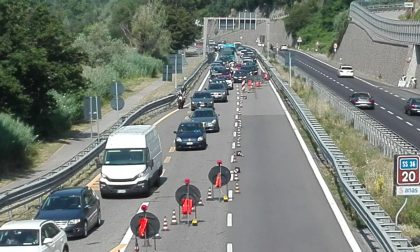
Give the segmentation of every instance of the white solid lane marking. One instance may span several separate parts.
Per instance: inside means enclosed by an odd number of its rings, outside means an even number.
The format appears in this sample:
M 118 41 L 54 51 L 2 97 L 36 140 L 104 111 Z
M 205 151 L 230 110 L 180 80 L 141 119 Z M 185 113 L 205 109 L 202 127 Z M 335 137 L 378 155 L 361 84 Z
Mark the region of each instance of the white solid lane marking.
M 227 227 L 232 227 L 232 213 L 228 213 L 227 216 Z
M 386 111 L 390 114 L 393 115 L 394 113 L 390 111 Z
M 406 124 L 410 125 L 408 126 L 413 126 L 413 124 L 409 122 L 406 122 Z
M 284 103 L 281 99 L 279 94 L 277 93 L 272 81 L 269 81 L 270 86 L 282 108 L 285 112 L 287 118 L 299 142 L 312 169 L 314 174 L 317 179 L 326 198 L 334 214 L 347 241 L 354 252 L 361 252 L 361 249 L 355 239 L 345 219 L 327 186 L 315 162 L 298 129 L 286 107 Z
M 403 120 L 404 119 L 399 116 L 396 116 L 399 120 Z
M 175 110 L 170 112 L 161 118 L 152 125 L 155 126 L 162 122 L 162 121 L 166 119 L 170 116 L 178 111 L 180 109 L 175 109 Z
M 227 243 L 227 252 L 233 252 L 233 247 L 232 243 Z

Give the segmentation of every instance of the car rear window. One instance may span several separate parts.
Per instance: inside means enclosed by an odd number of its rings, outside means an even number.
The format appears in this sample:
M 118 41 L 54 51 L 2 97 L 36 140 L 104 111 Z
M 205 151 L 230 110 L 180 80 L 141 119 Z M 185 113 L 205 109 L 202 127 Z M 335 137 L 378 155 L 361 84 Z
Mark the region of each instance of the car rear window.
M 344 70 L 352 70 L 352 67 L 350 66 L 341 66 L 341 69 Z

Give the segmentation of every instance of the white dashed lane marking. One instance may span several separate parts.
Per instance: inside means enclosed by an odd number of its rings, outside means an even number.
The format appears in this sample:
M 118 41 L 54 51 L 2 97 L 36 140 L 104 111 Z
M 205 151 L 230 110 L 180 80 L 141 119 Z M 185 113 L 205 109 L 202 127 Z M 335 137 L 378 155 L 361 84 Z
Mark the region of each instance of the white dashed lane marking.
M 409 122 L 406 122 L 406 124 L 410 125 L 408 126 L 412 126 L 414 125 Z
M 404 119 L 399 116 L 396 116 L 399 120 L 403 120 Z
M 394 113 L 390 111 L 386 111 L 390 114 L 393 115 Z
M 383 110 L 385 110 L 385 107 L 381 107 L 383 106 L 379 107 Z

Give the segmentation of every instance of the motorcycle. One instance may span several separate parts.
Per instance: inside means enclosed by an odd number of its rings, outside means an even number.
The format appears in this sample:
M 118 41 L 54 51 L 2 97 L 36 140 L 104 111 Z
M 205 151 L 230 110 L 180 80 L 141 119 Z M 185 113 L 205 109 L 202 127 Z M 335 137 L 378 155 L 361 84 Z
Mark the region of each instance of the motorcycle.
M 185 101 L 185 97 L 181 94 L 179 93 L 177 96 L 177 101 L 178 109 L 182 109 L 184 105 Z

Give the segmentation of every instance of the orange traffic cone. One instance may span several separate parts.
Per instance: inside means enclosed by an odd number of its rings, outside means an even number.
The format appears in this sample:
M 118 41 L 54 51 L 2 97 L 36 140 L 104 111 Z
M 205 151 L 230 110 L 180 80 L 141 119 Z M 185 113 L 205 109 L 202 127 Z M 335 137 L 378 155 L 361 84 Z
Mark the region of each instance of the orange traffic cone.
M 165 215 L 163 221 L 163 226 L 162 231 L 169 231 L 169 229 L 167 219 Z

